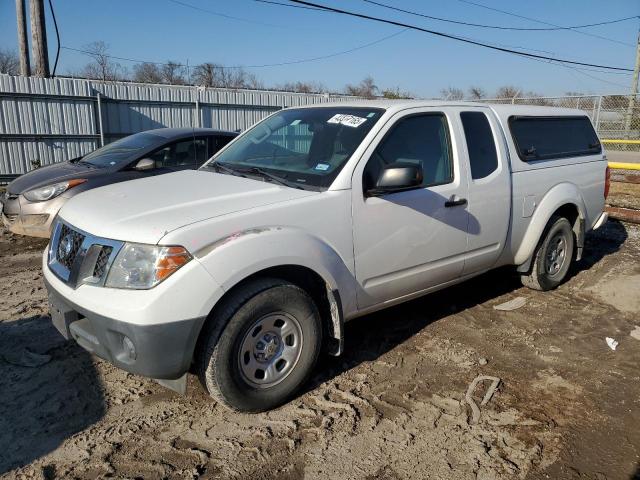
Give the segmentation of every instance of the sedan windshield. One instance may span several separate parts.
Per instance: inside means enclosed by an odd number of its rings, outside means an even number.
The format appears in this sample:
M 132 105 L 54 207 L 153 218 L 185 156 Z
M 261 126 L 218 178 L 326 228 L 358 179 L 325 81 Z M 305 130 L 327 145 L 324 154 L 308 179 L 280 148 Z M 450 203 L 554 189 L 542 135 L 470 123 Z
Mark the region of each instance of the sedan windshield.
M 87 163 L 97 167 L 104 168 L 112 167 L 121 163 L 131 161 L 134 154 L 150 147 L 159 142 L 162 137 L 148 133 L 138 133 L 124 138 L 104 146 L 79 159 L 83 163 Z
M 275 176 L 282 181 L 302 187 L 307 186 L 323 189 L 328 188 L 355 150 L 383 113 L 383 109 L 344 107 L 316 107 L 318 108 L 288 109 L 277 113 L 258 124 L 236 140 L 203 168 L 221 167 L 217 170 L 228 172 L 233 171 L 244 174 L 261 176 L 266 178 Z

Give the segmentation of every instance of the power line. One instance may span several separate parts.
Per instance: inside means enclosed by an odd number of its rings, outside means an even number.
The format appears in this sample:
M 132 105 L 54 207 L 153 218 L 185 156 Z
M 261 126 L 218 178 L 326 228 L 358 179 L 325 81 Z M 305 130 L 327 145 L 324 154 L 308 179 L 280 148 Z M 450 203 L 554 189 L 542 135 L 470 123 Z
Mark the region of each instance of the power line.
M 324 11 L 323 9 L 319 8 L 310 7 L 299 5 L 293 5 L 271 0 L 252 0 L 259 3 L 261 3 L 275 5 L 286 7 L 296 8 L 301 9 L 319 11 Z
M 216 16 L 228 19 L 233 20 L 265 26 L 282 28 L 282 25 L 276 25 L 262 22 L 245 18 L 239 17 L 234 16 L 219 12 L 211 10 L 187 3 L 180 0 L 168 0 L 168 1 L 181 6 L 206 13 Z
M 585 71 L 589 71 L 611 75 L 621 75 L 630 76 L 634 73 L 626 71 L 620 71 L 602 70 L 594 68 L 580 67 L 572 67 L 580 70 Z M 544 50 L 538 50 L 525 47 L 510 45 L 499 43 L 494 43 L 491 45 L 507 48 L 532 51 L 535 52 L 539 52 L 551 54 L 555 54 L 556 53 Z M 482 41 L 472 37 L 460 36 L 460 38 L 478 42 Z M 546 60 L 538 60 L 544 63 L 551 64 L 553 63 Z
M 563 64 L 564 63 L 556 63 L 548 61 L 537 59 L 531 59 L 545 64 L 564 68 L 575 72 L 595 80 L 605 83 L 625 88 L 625 90 L 629 86 L 615 82 L 597 77 L 585 72 L 594 72 L 606 74 L 620 74 L 631 75 L 630 73 L 624 72 L 619 72 L 603 71 L 594 69 L 577 67 Z
M 223 69 L 261 68 L 281 66 L 291 65 L 305 63 L 322 60 L 350 53 L 378 44 L 395 37 L 409 30 L 410 29 L 403 29 L 392 34 L 353 48 L 325 55 L 302 59 L 267 64 L 245 65 L 224 66 L 220 65 L 216 67 Z M 135 63 L 144 63 L 162 66 L 169 65 L 169 63 L 159 62 L 108 55 L 100 54 L 108 58 Z M 95 53 L 90 51 L 66 46 L 60 48 L 67 50 L 83 54 L 88 56 L 95 57 Z M 180 67 L 186 67 L 186 64 L 171 63 Z
M 52 4 L 52 0 L 47 1 L 49 4 L 55 29 L 57 41 L 57 47 L 55 60 L 53 69 L 52 73 L 52 77 L 55 77 L 61 48 L 60 40 L 60 36 L 58 26 L 54 9 Z
M 517 31 L 546 31 L 569 30 L 605 25 L 618 23 L 634 19 L 640 18 L 640 16 L 636 15 L 618 19 L 589 24 L 564 27 L 560 26 L 556 27 L 536 28 L 527 28 L 503 26 L 490 25 L 473 23 L 438 17 L 404 9 L 372 0 L 361 0 L 367 3 L 388 9 L 433 20 L 461 25 L 475 27 L 490 29 Z
M 288 0 L 295 3 L 320 8 L 337 13 L 397 26 L 422 32 L 490 49 L 503 52 L 527 57 L 540 59 L 575 65 L 600 68 L 609 70 L 626 71 L 634 71 L 631 69 L 576 61 L 523 52 L 518 51 L 468 39 L 461 37 L 404 23 L 340 9 L 310 2 L 303 0 Z
M 595 76 L 585 72 L 583 69 L 579 69 L 574 67 L 570 67 L 566 65 L 558 64 L 566 68 L 570 68 L 580 74 L 601 82 L 620 87 L 621 87 L 626 89 L 630 87 L 627 85 L 625 85 L 605 79 L 601 78 Z
M 457 1 L 475 6 L 492 11 L 515 17 L 554 27 L 561 27 L 555 24 L 507 11 L 485 5 L 469 0 L 457 0 Z M 572 31 L 584 35 L 619 44 L 636 48 L 635 45 L 588 32 L 585 32 L 571 28 Z

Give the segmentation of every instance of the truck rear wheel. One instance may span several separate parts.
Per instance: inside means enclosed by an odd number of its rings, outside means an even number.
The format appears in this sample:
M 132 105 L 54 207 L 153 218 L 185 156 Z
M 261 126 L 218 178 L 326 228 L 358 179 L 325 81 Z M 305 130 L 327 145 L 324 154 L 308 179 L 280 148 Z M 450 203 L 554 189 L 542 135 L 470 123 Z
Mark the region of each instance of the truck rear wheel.
M 555 288 L 564 280 L 573 259 L 574 245 L 574 235 L 570 222 L 566 218 L 553 215 L 548 224 L 542 239 L 535 252 L 533 264 L 529 274 L 521 275 L 523 285 L 536 290 L 546 291 Z
M 235 410 L 249 412 L 266 411 L 288 401 L 308 378 L 314 367 L 321 349 L 322 327 L 319 312 L 312 298 L 301 288 L 282 280 L 264 278 L 246 284 L 228 298 L 211 320 L 201 339 L 198 357 L 199 375 L 202 384 L 213 398 Z

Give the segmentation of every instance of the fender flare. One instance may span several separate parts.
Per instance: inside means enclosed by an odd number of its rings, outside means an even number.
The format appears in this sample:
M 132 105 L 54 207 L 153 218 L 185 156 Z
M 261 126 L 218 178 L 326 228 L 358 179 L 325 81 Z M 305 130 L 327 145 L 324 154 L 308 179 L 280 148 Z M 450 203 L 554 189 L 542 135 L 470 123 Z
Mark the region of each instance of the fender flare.
M 356 288 L 355 275 L 348 267 L 346 261 L 328 243 L 299 228 L 276 226 L 268 226 L 236 232 L 199 249 L 194 255 L 226 293 L 247 278 L 273 267 L 294 266 L 307 268 L 315 273 L 324 281 L 331 315 L 330 336 L 336 340 L 328 353 L 338 356 L 342 351 L 344 339 L 343 326 L 345 315 L 356 310 Z M 239 268 L 238 258 L 243 259 Z
M 514 257 L 514 264 L 518 266 L 518 271 L 525 272 L 529 270 L 535 250 L 552 215 L 563 206 L 568 205 L 574 206 L 578 212 L 578 217 L 573 227 L 577 240 L 578 260 L 581 256 L 584 243 L 586 211 L 585 204 L 579 189 L 576 185 L 568 182 L 563 182 L 553 187 L 543 196 L 535 210 Z

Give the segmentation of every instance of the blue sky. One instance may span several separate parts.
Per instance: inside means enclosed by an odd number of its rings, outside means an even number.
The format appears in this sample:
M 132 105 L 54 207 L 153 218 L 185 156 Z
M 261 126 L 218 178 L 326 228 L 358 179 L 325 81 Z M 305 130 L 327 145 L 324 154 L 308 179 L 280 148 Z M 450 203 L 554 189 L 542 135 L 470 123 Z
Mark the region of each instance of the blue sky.
M 210 61 L 226 65 L 252 65 L 292 61 L 322 56 L 358 47 L 399 32 L 402 28 L 334 14 L 262 4 L 251 0 L 178 0 L 183 3 L 220 13 L 216 15 L 184 6 L 170 0 L 54 0 L 63 46 L 78 48 L 97 40 L 107 42 L 111 55 L 162 62 L 169 59 L 192 64 Z M 321 82 L 332 90 L 341 91 L 346 83 L 355 83 L 370 74 L 379 87 L 397 87 L 423 97 L 437 96 L 443 87 L 453 86 L 465 89 L 474 84 L 492 93 L 498 87 L 506 84 L 548 95 L 559 95 L 571 90 L 589 93 L 629 92 L 632 76 L 575 70 L 485 49 L 413 31 L 407 31 L 369 47 L 327 59 L 293 65 L 249 69 L 269 85 L 299 80 Z M 507 47 L 528 48 L 536 53 L 586 62 L 633 68 L 639 19 L 581 30 L 630 45 L 626 45 L 569 31 L 542 32 L 502 31 L 448 24 L 395 12 L 358 0 L 317 0 L 318 3 L 366 13 Z M 474 0 L 476 3 L 563 26 L 592 23 L 640 14 L 640 3 L 636 0 L 538 0 L 534 1 Z M 542 24 L 507 15 L 458 0 L 378 0 L 401 8 L 468 22 L 520 27 L 546 27 Z M 16 49 L 15 0 L 0 0 L 0 48 Z M 62 49 L 59 73 L 80 69 L 89 59 L 81 54 Z M 49 46 L 53 66 L 56 41 L 49 11 L 47 6 Z M 121 65 L 133 68 L 133 63 L 120 61 Z

